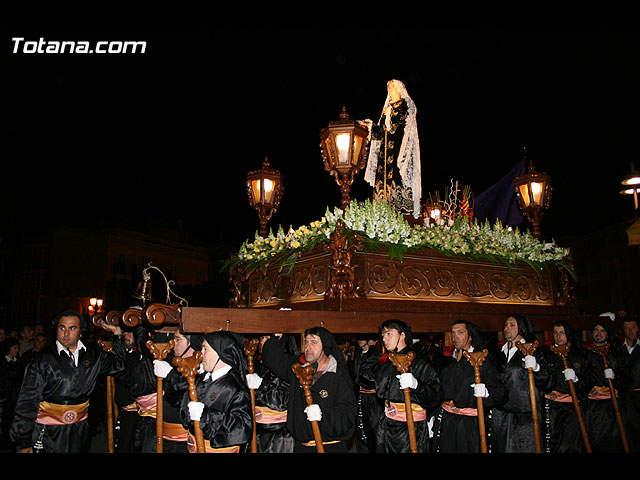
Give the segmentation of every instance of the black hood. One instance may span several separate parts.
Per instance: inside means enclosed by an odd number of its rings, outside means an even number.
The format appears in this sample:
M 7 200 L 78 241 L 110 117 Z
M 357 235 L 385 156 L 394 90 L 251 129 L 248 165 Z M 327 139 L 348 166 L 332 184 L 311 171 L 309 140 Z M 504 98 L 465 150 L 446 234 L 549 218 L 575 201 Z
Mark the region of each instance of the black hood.
M 244 340 L 244 336 L 228 331 L 220 331 L 218 332 L 207 333 L 203 335 L 203 341 L 206 341 L 216 352 L 222 361 L 234 368 L 241 373 L 244 378 L 247 372 L 247 365 L 243 350 Z

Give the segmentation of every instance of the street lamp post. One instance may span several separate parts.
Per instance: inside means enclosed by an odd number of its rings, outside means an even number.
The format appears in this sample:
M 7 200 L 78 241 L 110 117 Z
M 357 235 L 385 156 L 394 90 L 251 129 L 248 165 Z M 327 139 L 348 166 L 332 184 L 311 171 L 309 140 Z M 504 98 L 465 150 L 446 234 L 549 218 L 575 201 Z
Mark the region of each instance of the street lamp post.
M 365 166 L 368 134 L 368 128 L 351 119 L 344 106 L 337 121 L 330 121 L 328 126 L 322 129 L 320 133 L 321 143 L 321 151 L 326 171 L 330 172 L 334 177 L 341 190 L 341 206 L 343 213 L 350 202 L 350 187 L 356 174 Z
M 631 163 L 631 172 L 620 182 L 625 188 L 619 192 L 620 194 L 633 195 L 634 201 L 634 209 L 635 219 L 638 219 L 638 209 L 639 207 L 638 194 L 640 191 L 640 172 L 635 169 L 634 163 Z
M 249 172 L 247 176 L 247 189 L 250 205 L 258 211 L 260 222 L 260 234 L 263 238 L 267 236 L 267 222 L 279 207 L 283 192 L 283 185 L 282 176 L 279 171 L 271 169 L 266 156 L 263 162 L 262 169 Z
M 548 209 L 550 205 L 551 193 L 551 178 L 545 173 L 537 172 L 533 164 L 530 160 L 527 173 L 523 175 L 516 177 L 514 181 L 516 197 L 520 208 L 524 214 L 531 223 L 533 227 L 533 234 L 539 240 L 541 239 L 540 224 L 544 210 Z
M 629 245 L 640 245 L 640 224 L 638 219 L 639 205 L 638 195 L 640 192 L 640 173 L 635 168 L 634 163 L 631 163 L 631 171 L 620 183 L 625 187 L 620 192 L 620 194 L 633 195 L 634 201 L 634 223 L 626 230 L 629 238 Z
M 103 303 L 103 299 L 94 297 L 92 297 L 89 301 L 88 309 L 89 317 L 90 317 L 97 313 L 102 313 L 104 310 Z

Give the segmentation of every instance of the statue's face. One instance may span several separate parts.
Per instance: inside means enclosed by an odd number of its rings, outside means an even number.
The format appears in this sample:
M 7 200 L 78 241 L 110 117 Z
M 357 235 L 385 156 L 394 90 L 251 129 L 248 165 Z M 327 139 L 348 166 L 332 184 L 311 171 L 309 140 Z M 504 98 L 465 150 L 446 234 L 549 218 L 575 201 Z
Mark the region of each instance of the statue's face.
M 390 80 L 392 81 L 388 82 L 387 87 L 388 93 L 393 102 L 398 100 L 401 99 L 401 91 L 398 84 L 395 80 Z

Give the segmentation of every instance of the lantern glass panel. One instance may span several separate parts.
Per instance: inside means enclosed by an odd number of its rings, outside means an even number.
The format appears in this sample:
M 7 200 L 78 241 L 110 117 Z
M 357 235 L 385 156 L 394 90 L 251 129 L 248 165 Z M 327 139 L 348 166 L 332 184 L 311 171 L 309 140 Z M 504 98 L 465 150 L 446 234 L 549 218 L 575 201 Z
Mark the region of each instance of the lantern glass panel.
M 253 179 L 255 180 L 251 180 L 251 190 L 254 204 L 259 204 L 261 201 L 261 179 Z
M 523 200 L 524 206 L 525 208 L 529 206 L 530 204 L 530 198 L 529 194 L 528 183 L 526 183 L 519 186 L 520 193 Z
M 543 186 L 543 182 L 531 182 L 531 189 L 532 203 L 537 206 L 543 205 L 542 204 Z
M 272 203 L 274 191 L 275 183 L 274 181 L 268 178 L 264 178 L 263 180 L 264 190 L 264 203 L 266 204 L 270 204 Z
M 364 138 L 360 135 L 356 135 L 355 137 L 354 146 L 354 152 L 353 156 L 352 161 L 354 165 L 357 165 L 360 157 L 364 142 Z
M 336 134 L 335 140 L 338 151 L 338 165 L 342 166 L 350 164 L 350 160 L 349 155 L 351 135 L 347 133 Z

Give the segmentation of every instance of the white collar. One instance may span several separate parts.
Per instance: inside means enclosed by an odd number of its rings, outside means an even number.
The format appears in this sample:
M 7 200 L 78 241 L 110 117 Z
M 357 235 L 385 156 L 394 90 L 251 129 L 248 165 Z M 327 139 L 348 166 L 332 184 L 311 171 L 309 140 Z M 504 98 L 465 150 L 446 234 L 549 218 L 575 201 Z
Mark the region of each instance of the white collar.
M 231 365 L 227 365 L 213 372 L 208 372 L 205 374 L 204 381 L 214 381 L 228 373 L 231 369 Z
M 329 372 L 330 373 L 336 373 L 337 371 L 337 360 L 330 354 L 328 357 L 329 360 L 326 367 L 323 371 L 320 372 L 321 374 Z M 302 366 L 304 367 L 310 365 L 310 364 L 311 363 L 307 362 Z
M 452 356 L 457 359 L 459 350 L 455 349 L 453 350 Z M 472 345 L 470 345 L 467 351 L 470 353 L 474 351 L 474 349 Z
M 506 341 L 502 347 L 502 351 L 506 353 L 509 349 L 508 344 L 509 344 L 508 340 L 507 343 Z M 515 344 L 517 342 L 513 342 L 511 348 L 512 349 L 517 348 Z M 524 339 L 522 337 L 519 342 L 520 343 L 525 343 Z
M 79 338 L 75 352 L 70 352 L 69 350 L 62 346 L 62 345 L 57 339 L 56 342 L 56 346 L 58 354 L 62 351 L 66 352 L 73 358 L 76 365 L 77 367 L 78 361 L 78 353 L 82 350 L 86 350 L 86 348 L 80 339 Z
M 637 338 L 633 345 L 631 345 L 630 347 L 625 338 L 625 341 L 623 342 L 628 352 L 631 353 L 634 349 L 636 347 L 640 345 L 640 340 L 638 339 Z
M 70 353 L 69 350 L 62 346 L 62 345 L 57 339 L 56 342 L 57 352 L 59 353 L 64 350 Z M 82 350 L 82 349 L 86 350 L 86 348 L 80 339 L 79 338 L 77 345 L 77 347 L 76 352 Z

